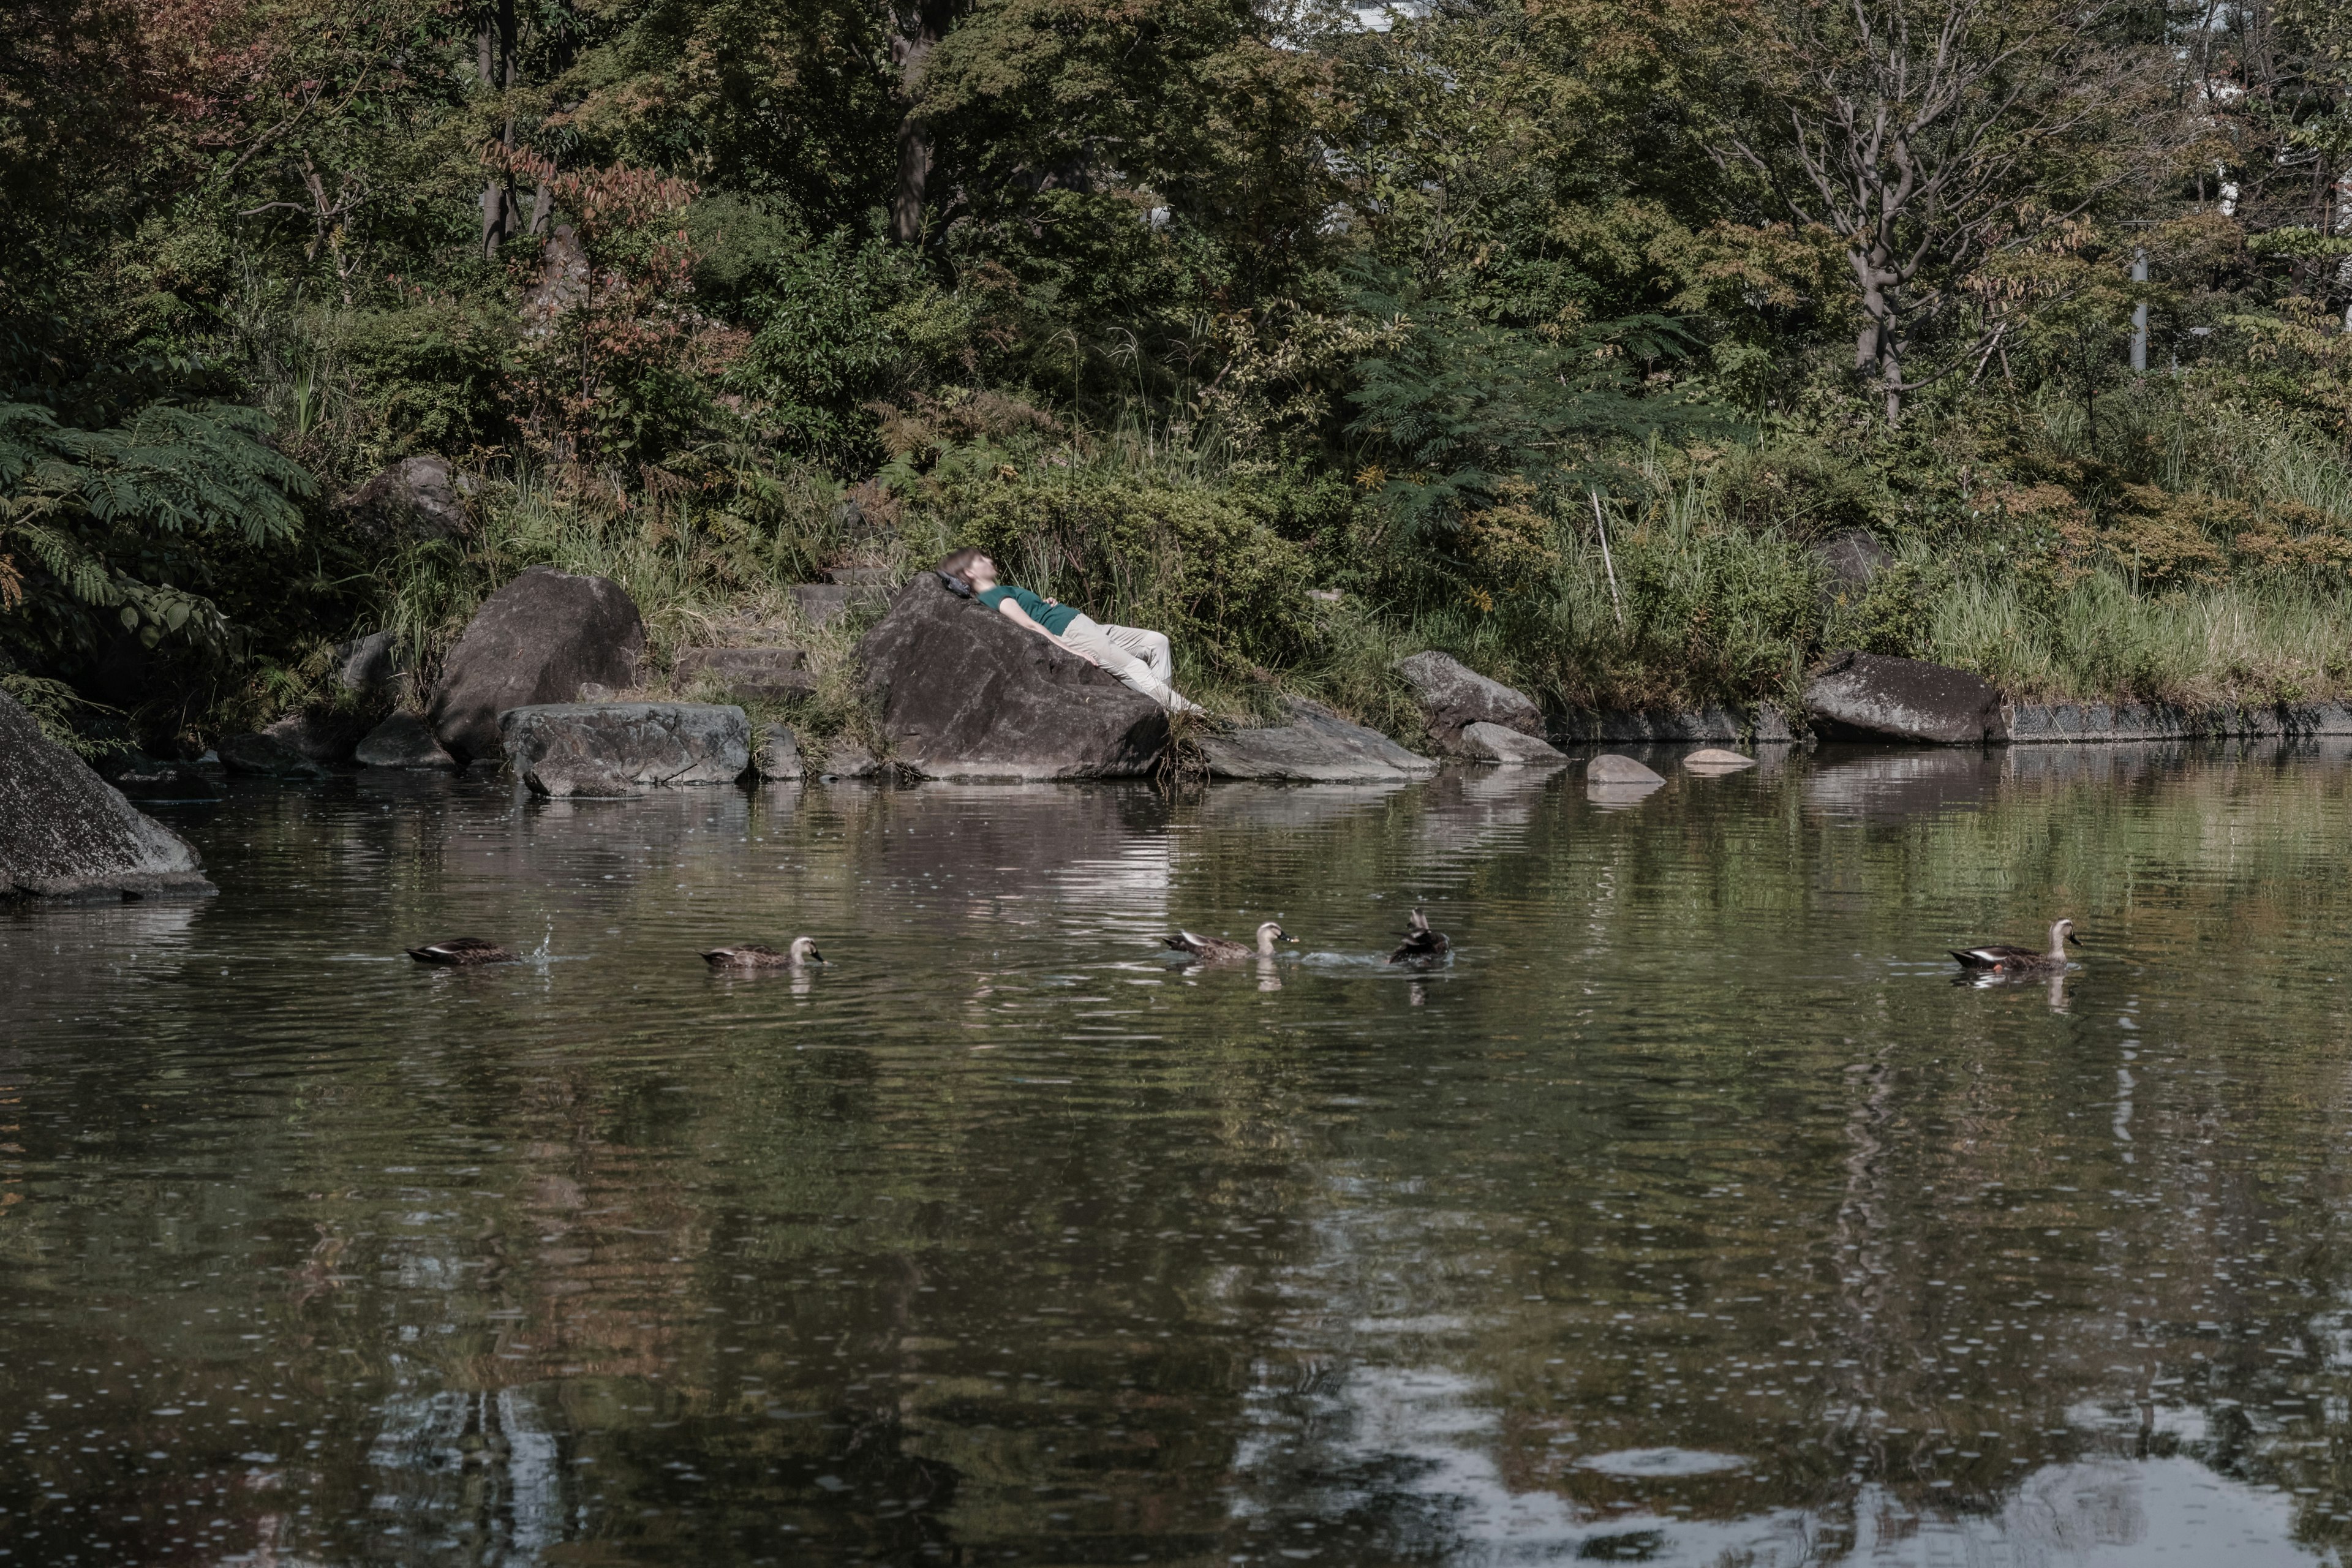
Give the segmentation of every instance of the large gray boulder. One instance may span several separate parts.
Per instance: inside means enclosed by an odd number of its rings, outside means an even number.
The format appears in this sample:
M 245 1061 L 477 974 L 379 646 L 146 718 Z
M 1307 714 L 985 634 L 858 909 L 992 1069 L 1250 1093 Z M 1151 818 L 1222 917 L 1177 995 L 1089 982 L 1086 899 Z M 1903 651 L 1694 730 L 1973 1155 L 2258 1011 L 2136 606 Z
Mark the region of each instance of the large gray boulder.
M 956 596 L 935 574 L 920 574 L 858 645 L 866 690 L 879 713 L 883 737 L 893 760 L 928 778 L 1027 781 L 1139 775 L 1152 769 L 1168 742 L 1168 716 L 1156 703 L 1124 688 L 1107 672 L 1026 631 L 979 603 Z
M 1347 784 L 1388 783 L 1427 777 L 1438 772 L 1439 763 L 1410 752 L 1384 735 L 1342 719 L 1324 706 L 1301 698 L 1286 699 L 1288 723 L 1205 736 L 1199 743 L 1213 778 L 1273 782 Z
M 535 793 L 551 796 L 625 795 L 654 786 L 734 783 L 751 764 L 751 735 L 745 711 L 736 706 L 681 703 L 565 703 L 520 707 L 506 711 L 499 724 L 508 768 Z
M 499 754 L 500 715 L 514 708 L 571 702 L 587 682 L 622 689 L 633 684 L 646 634 L 637 608 L 625 591 L 606 578 L 570 574 L 546 565 L 528 569 L 486 600 L 446 659 L 426 714 L 439 742 L 463 763 Z
M 2008 733 L 2000 692 L 1981 679 L 1966 671 L 1908 658 L 1849 652 L 1840 656 L 1808 684 L 1804 695 L 1806 709 L 1819 729 L 1832 737 L 1892 739 L 1927 744 L 1973 745 L 2007 741 Z
M 1541 737 L 1544 732 L 1543 716 L 1534 700 L 1514 689 L 1473 671 L 1446 654 L 1431 649 L 1399 660 L 1395 667 L 1413 689 L 1425 717 L 1429 738 L 1443 753 L 1476 756 L 1476 751 L 1465 745 L 1464 731 L 1472 724 L 1493 724 L 1528 736 Z
M 457 536 L 465 531 L 467 520 L 461 493 L 464 485 L 446 458 L 427 455 L 404 458 L 380 472 L 340 503 L 356 532 L 374 542 L 394 543 Z
M 139 811 L 71 752 L 45 737 L 28 713 L 5 693 L 0 693 L 0 897 L 89 900 L 205 895 L 215 890 L 200 873 L 200 857 L 185 840 Z

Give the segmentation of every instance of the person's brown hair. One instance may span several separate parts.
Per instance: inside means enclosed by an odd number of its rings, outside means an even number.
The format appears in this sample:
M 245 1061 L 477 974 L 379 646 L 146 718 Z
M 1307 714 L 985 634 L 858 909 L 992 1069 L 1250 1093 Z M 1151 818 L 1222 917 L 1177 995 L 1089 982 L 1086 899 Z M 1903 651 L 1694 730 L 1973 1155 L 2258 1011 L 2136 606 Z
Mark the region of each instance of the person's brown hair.
M 940 561 L 933 570 L 942 576 L 954 578 L 970 590 L 972 585 L 968 573 L 971 565 L 988 555 L 984 550 L 968 547 L 952 552 Z

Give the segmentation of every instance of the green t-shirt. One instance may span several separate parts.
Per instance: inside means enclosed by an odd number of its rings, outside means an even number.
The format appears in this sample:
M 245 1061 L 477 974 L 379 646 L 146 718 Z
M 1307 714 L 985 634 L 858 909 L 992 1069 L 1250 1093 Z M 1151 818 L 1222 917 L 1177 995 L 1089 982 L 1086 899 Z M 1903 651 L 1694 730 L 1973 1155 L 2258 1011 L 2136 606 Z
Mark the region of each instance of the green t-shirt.
M 1016 585 L 1001 584 L 979 593 L 976 596 L 994 609 L 1009 595 L 1032 620 L 1055 636 L 1062 635 L 1081 612 L 1067 605 L 1048 605 L 1044 599 L 1030 590 Z

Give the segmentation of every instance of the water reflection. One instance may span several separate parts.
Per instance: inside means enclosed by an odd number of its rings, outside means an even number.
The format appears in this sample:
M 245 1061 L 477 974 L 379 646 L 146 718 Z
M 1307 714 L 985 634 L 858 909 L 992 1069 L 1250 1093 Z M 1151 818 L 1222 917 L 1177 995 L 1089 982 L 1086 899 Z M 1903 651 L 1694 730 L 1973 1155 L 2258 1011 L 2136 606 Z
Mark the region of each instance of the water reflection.
M 1465 769 L 1399 790 L 923 788 L 681 792 L 624 803 L 530 803 L 478 779 L 345 780 L 315 794 L 238 783 L 218 806 L 161 809 L 200 841 L 224 892 L 203 904 L 0 914 L 1 1547 L 13 1562 L 1511 1562 L 2129 1563 L 2328 1561 L 2352 1526 L 2352 1271 L 2338 1242 L 2347 1103 L 2347 759 L 2310 747 L 2098 752 L 2095 761 L 1839 752 L 1660 790 L 1620 812 L 1556 772 Z M 2070 973 L 1990 989 L 1951 984 L 1947 946 L 2042 923 L 2053 908 L 2095 915 L 2102 942 Z M 1266 917 L 1307 938 L 1305 953 L 1184 971 L 1160 946 L 1172 924 L 1244 932 Z M 814 975 L 711 976 L 697 950 L 811 931 L 835 963 Z M 407 942 L 463 928 L 543 952 L 540 962 L 436 977 L 397 957 Z M 1425 900 L 1461 954 L 1449 970 L 1409 976 L 1381 963 L 1408 906 Z

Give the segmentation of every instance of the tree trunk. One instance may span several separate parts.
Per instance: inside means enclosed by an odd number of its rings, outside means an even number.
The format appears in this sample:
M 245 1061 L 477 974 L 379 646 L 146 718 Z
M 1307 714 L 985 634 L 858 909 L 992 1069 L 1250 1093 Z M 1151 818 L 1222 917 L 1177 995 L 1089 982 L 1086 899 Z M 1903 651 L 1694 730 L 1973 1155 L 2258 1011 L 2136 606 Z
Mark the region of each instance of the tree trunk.
M 914 10 L 911 29 L 892 43 L 892 58 L 900 72 L 897 98 L 902 113 L 897 138 L 898 160 L 898 178 L 890 204 L 892 237 L 901 243 L 917 244 L 922 236 L 929 178 L 935 153 L 931 129 L 922 114 L 919 102 L 921 72 L 948 24 L 948 6 L 934 0 Z
M 1866 251 L 1850 250 L 1848 255 L 1859 282 L 1865 321 L 1856 339 L 1855 371 L 1875 376 L 1883 392 L 1888 428 L 1893 429 L 1899 423 L 1902 392 L 1898 348 L 1895 342 L 1896 288 L 1899 282 L 1884 247 Z
M 485 19 L 476 37 L 478 68 L 485 88 L 503 94 L 511 91 L 517 83 L 517 28 L 513 0 L 499 0 L 492 14 Z M 493 175 L 480 199 L 482 245 L 485 255 L 494 256 L 502 242 L 514 237 L 520 226 L 521 210 L 510 173 L 502 170 Z M 510 112 L 504 121 L 500 142 L 510 153 L 515 142 L 515 125 Z

